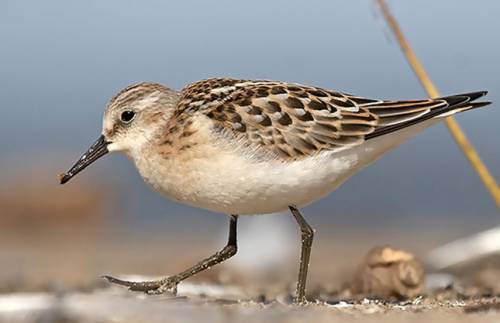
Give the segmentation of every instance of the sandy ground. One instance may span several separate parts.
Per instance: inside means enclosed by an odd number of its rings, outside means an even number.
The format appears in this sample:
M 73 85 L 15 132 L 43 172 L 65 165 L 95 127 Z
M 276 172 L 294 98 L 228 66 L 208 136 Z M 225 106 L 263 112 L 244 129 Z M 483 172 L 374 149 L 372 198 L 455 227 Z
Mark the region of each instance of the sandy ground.
M 498 322 L 500 318 L 500 301 L 496 282 L 499 271 L 498 260 L 493 258 L 458 268 L 445 273 L 428 273 L 426 285 L 420 296 L 409 298 L 380 298 L 352 292 L 348 287 L 356 271 L 363 263 L 363 256 L 372 239 L 366 235 L 353 238 L 340 237 L 336 242 L 319 241 L 313 254 L 308 292 L 309 304 L 297 306 L 291 303 L 296 271 L 294 262 L 285 263 L 279 268 L 259 274 L 248 272 L 233 264 L 218 266 L 179 285 L 178 295 L 150 295 L 130 292 L 123 288 L 108 284 L 98 277 L 104 273 L 139 273 L 154 276 L 183 269 L 208 253 L 214 246 L 206 246 L 206 237 L 200 236 L 188 245 L 179 244 L 179 240 L 167 243 L 162 238 L 136 239 L 105 234 L 98 230 L 81 228 L 80 233 L 60 228 L 54 236 L 44 233 L 32 234 L 30 239 L 19 240 L 17 236 L 3 235 L 0 239 L 2 247 L 0 251 L 0 322 L 248 322 L 329 322 L 334 319 L 350 322 L 373 322 L 383 320 L 387 322 Z M 163 255 L 178 255 L 174 261 L 165 262 Z M 349 246 L 349 253 L 343 248 L 330 249 L 330 245 Z M 134 277 L 139 280 L 152 277 Z
M 184 296 L 157 296 L 133 294 L 114 288 L 106 288 L 83 292 L 51 293 L 16 293 L 0 296 L 0 321 L 5 322 L 165 322 L 301 322 L 307 321 L 326 322 L 341 320 L 345 322 L 377 322 L 381 320 L 385 322 L 496 322 L 500 319 L 498 297 L 485 297 L 473 299 L 429 297 L 420 297 L 405 301 L 389 301 L 362 299 L 358 301 L 327 301 L 319 299 L 306 305 L 294 306 L 286 296 L 267 301 L 247 299 L 241 295 L 237 287 L 222 287 L 218 285 L 194 284 L 187 283 L 178 291 Z

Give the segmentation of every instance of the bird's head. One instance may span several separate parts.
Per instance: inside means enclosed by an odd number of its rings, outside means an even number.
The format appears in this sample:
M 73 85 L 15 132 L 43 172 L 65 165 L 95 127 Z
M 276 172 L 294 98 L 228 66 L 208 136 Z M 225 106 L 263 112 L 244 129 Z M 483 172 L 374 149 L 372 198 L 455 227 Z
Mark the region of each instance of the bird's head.
M 139 151 L 145 143 L 152 139 L 172 116 L 179 98 L 179 93 L 164 86 L 156 83 L 141 83 L 127 87 L 121 91 L 110 100 L 103 117 L 103 126 L 101 135 L 90 148 L 86 151 L 69 171 L 61 175 L 60 181 L 62 185 L 67 182 L 78 173 L 95 161 L 109 152 L 116 151 L 121 151 L 129 155 Z

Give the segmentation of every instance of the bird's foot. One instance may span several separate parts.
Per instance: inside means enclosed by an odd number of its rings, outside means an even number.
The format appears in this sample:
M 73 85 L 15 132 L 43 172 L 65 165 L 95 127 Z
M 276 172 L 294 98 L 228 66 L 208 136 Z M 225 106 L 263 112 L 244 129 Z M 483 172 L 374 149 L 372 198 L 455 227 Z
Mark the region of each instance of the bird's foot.
M 128 281 L 105 275 L 106 276 L 102 276 L 109 282 L 115 284 L 121 285 L 127 287 L 131 291 L 138 291 L 143 292 L 147 294 L 152 294 L 154 295 L 159 294 L 170 293 L 175 296 L 177 293 L 177 287 L 179 280 L 174 276 L 169 277 L 158 280 L 150 281 L 136 282 L 132 281 Z

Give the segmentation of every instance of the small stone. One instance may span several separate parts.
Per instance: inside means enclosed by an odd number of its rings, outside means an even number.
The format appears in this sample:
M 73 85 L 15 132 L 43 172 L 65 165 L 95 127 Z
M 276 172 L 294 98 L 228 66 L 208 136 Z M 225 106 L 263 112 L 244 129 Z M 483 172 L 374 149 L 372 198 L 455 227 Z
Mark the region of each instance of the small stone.
M 393 248 L 388 246 L 376 247 L 369 251 L 363 263 L 357 271 L 351 283 L 351 288 L 354 293 L 359 293 L 386 298 L 389 297 L 415 297 L 422 293 L 425 285 L 425 273 L 423 267 L 415 258 L 411 253 Z

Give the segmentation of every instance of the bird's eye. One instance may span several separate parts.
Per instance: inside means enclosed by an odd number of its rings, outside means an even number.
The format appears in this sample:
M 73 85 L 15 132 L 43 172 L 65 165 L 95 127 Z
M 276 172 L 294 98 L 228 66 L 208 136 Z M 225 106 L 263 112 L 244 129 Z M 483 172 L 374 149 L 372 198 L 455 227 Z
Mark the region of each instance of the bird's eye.
M 120 117 L 120 118 L 123 123 L 130 123 L 133 119 L 135 116 L 135 112 L 128 110 L 127 110 L 123 112 L 122 113 Z

